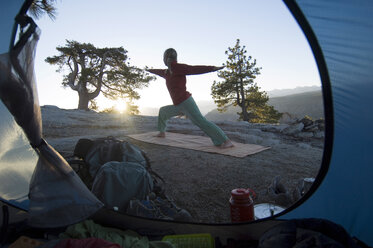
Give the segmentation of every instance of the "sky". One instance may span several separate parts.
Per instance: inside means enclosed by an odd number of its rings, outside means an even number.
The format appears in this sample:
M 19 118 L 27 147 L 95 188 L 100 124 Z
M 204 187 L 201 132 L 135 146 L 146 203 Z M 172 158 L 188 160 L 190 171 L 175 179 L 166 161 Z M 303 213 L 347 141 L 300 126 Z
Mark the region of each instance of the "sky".
M 95 0 L 56 0 L 57 15 L 54 21 L 46 15 L 36 21 L 41 30 L 41 35 L 36 52 L 35 69 L 40 105 L 55 105 L 61 108 L 70 109 L 78 108 L 78 93 L 61 85 L 63 73 L 56 72 L 57 68 L 45 62 L 45 57 L 59 55 L 55 47 L 66 45 L 66 39 L 87 43 L 91 43 L 97 47 L 122 47 L 127 50 L 131 65 L 141 68 L 147 67 L 164 68 L 163 59 L 163 51 L 171 46 L 178 51 L 178 62 L 193 65 L 221 65 L 227 61 L 226 49 L 235 45 L 236 39 L 240 39 L 242 45 L 246 46 L 247 54 L 256 59 L 258 67 L 262 67 L 261 74 L 255 81 L 262 90 L 287 89 L 302 86 L 320 86 L 321 84 L 316 64 L 311 50 L 303 33 L 284 3 L 279 0 L 234 0 L 230 1 L 218 0 L 213 1 L 187 0 L 174 1 L 168 0 L 138 0 L 134 1 L 112 0 L 103 1 Z M 159 77 L 146 88 L 139 90 L 141 99 L 135 102 L 141 110 L 148 107 L 157 108 L 172 103 L 163 79 Z M 211 86 L 214 80 L 221 81 L 214 72 L 201 75 L 187 76 L 187 90 L 191 92 L 197 103 L 205 101 L 213 102 L 211 95 Z M 116 105 L 100 96 L 98 102 L 101 109 Z

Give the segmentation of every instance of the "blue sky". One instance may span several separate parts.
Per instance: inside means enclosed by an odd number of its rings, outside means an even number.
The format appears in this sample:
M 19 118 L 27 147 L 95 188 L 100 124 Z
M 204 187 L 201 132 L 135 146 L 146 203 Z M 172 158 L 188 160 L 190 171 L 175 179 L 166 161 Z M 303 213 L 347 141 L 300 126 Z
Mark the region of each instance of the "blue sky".
M 321 84 L 315 62 L 307 41 L 296 22 L 282 1 L 278 0 L 259 1 L 261 0 L 203 1 L 198 0 L 180 1 L 161 0 L 157 1 L 146 0 L 128 1 L 110 0 L 106 1 L 86 0 L 75 1 L 71 0 L 57 1 L 58 14 L 54 22 L 46 16 L 36 21 L 42 31 L 36 54 L 35 68 L 41 105 L 56 105 L 62 108 L 76 108 L 78 103 L 77 93 L 61 86 L 62 73 L 56 73 L 57 68 L 44 62 L 46 57 L 57 55 L 56 47 L 64 45 L 66 39 L 92 43 L 98 47 L 124 47 L 128 52 L 131 64 L 141 68 L 147 66 L 155 68 L 164 68 L 162 57 L 164 49 L 172 47 L 178 51 L 178 62 L 197 65 L 220 65 L 226 61 L 225 51 L 234 45 L 238 37 L 246 47 L 247 53 L 257 60 L 257 65 L 262 67 L 261 74 L 256 81 L 262 90 L 268 90 L 317 85 Z M 162 79 L 157 79 L 147 88 L 140 91 L 141 99 L 136 102 L 140 107 L 158 107 L 172 103 Z M 219 80 L 215 73 L 188 77 L 187 87 L 197 102 L 204 101 L 211 101 L 210 88 L 214 80 Z M 108 107 L 114 104 L 99 98 L 100 107 Z

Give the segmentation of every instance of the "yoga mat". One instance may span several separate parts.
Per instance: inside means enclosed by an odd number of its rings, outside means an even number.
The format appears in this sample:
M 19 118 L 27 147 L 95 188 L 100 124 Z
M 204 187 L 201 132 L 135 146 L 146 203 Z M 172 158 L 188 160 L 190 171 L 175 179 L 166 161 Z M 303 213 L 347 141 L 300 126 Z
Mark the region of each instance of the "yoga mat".
M 154 144 L 170 146 L 175 147 L 195 150 L 232 156 L 237 157 L 243 157 L 257 153 L 266 150 L 271 148 L 258 145 L 252 144 L 245 144 L 231 141 L 235 146 L 231 148 L 224 148 L 224 149 L 214 146 L 210 138 L 209 137 L 184 134 L 169 132 L 167 132 L 165 138 L 155 137 L 159 132 L 148 132 L 144 133 L 128 135 L 128 137 L 141 141 Z

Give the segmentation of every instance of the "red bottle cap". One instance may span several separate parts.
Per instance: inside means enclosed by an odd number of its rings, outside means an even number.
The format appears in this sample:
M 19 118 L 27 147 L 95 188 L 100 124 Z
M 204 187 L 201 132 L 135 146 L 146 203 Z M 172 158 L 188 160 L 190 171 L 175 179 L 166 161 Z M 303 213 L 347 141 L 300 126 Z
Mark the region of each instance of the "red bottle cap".
M 237 199 L 248 199 L 250 196 L 250 191 L 247 189 L 239 188 L 237 189 L 233 189 L 231 192 L 231 194 L 232 198 Z

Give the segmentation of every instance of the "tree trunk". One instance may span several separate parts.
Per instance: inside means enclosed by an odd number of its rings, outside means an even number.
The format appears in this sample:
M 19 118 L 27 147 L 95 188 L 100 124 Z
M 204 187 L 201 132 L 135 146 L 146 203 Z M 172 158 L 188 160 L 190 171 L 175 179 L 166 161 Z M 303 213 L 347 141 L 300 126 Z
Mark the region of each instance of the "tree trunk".
M 247 111 L 245 95 L 244 87 L 243 83 L 243 79 L 241 77 L 240 80 L 240 89 L 241 101 L 241 105 L 243 121 L 247 121 L 249 120 Z M 239 71 L 240 76 L 242 71 L 241 66 L 240 64 Z
M 88 94 L 82 93 L 79 92 L 79 100 L 78 109 L 81 110 L 89 110 L 88 105 L 89 105 L 89 101 L 90 99 Z
M 238 105 L 241 106 L 242 102 L 241 104 L 240 97 L 240 92 L 239 85 L 237 82 L 236 84 L 235 88 L 236 86 L 235 92 L 236 90 L 236 96 L 237 100 L 236 100 Z
M 243 84 L 241 81 L 241 104 L 242 102 L 241 106 L 243 115 L 243 121 L 249 121 L 247 110 L 246 103 L 245 94 Z

